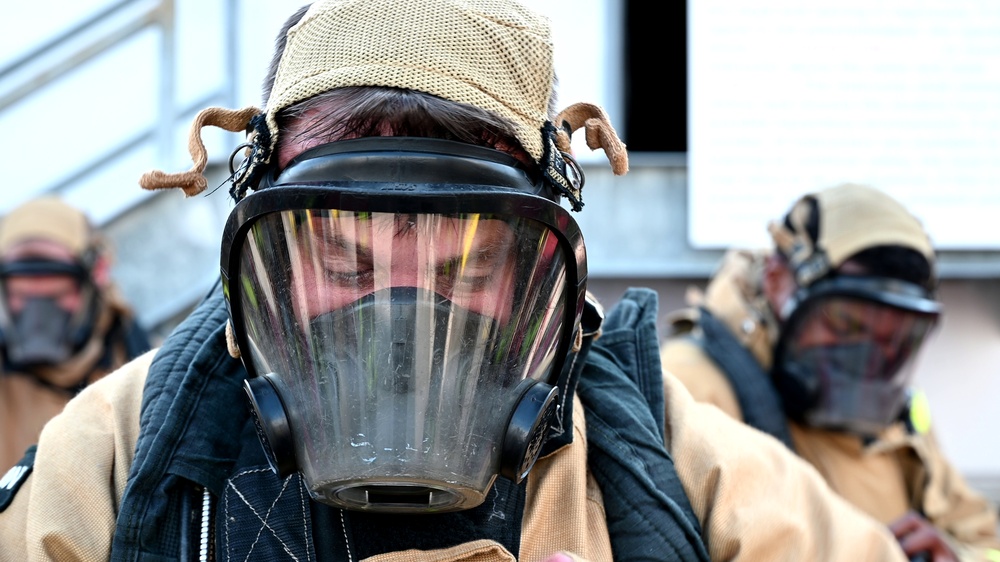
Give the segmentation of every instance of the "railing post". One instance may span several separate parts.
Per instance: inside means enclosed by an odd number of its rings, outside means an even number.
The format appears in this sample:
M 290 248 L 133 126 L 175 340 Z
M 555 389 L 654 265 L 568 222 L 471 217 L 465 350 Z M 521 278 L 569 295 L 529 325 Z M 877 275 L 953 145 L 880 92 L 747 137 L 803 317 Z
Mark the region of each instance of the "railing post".
M 158 113 L 157 122 L 155 126 L 157 131 L 157 152 L 161 163 L 165 166 L 173 165 L 173 147 L 174 143 L 173 134 L 175 122 L 177 116 L 175 99 L 176 67 L 176 33 L 174 0 L 162 0 L 157 10 L 161 30 L 160 53 L 160 69 L 158 97 Z
M 238 51 L 238 32 L 240 28 L 238 20 L 239 16 L 237 0 L 226 0 L 224 21 L 226 37 L 225 41 L 225 57 L 227 70 L 226 103 L 233 108 L 237 108 L 238 98 Z

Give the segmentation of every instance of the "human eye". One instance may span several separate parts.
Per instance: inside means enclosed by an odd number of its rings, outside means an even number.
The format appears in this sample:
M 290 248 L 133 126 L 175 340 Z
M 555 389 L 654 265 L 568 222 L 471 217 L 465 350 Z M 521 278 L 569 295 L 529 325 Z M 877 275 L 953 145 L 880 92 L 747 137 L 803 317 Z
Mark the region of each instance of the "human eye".
M 369 285 L 374 276 L 372 256 L 368 248 L 360 246 L 353 241 L 348 241 L 340 237 L 327 234 L 317 247 L 313 257 L 315 268 L 320 274 L 325 283 L 332 286 L 351 288 Z
M 492 285 L 493 274 L 483 272 L 485 273 L 470 275 L 464 275 L 460 277 L 458 286 L 463 288 L 469 291 L 476 292 L 484 290 Z
M 824 323 L 830 331 L 842 337 L 855 336 L 866 332 L 866 322 L 860 317 L 856 308 L 845 303 L 840 304 L 829 306 L 824 310 Z
M 350 259 L 346 259 L 342 256 L 324 256 L 322 263 L 322 271 L 325 282 L 338 287 L 364 287 L 370 285 L 374 278 L 374 272 L 371 264 Z
M 362 286 L 368 281 L 372 279 L 373 273 L 371 270 L 363 271 L 338 269 L 332 268 L 324 268 L 324 279 L 329 283 L 338 286 Z
M 436 284 L 439 290 L 445 293 L 461 294 L 480 291 L 489 284 L 489 274 L 482 269 L 472 266 L 469 260 L 465 260 L 460 257 L 453 257 L 438 264 L 435 273 L 437 279 Z
M 370 238 L 366 229 L 358 229 L 353 221 L 348 221 L 328 219 L 315 229 L 314 243 L 310 252 L 315 264 L 314 268 L 319 273 L 326 284 L 337 287 L 351 288 L 370 286 L 374 276 L 374 269 Z

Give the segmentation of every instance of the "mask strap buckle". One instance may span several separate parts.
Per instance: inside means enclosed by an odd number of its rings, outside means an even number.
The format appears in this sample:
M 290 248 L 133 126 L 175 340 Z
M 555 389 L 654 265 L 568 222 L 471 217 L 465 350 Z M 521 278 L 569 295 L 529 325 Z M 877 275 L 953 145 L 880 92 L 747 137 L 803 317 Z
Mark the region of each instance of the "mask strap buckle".
M 139 184 L 143 189 L 152 190 L 179 188 L 189 197 L 199 194 L 207 188 L 207 180 L 204 175 L 208 160 L 207 150 L 201 137 L 201 129 L 207 126 L 215 126 L 231 132 L 244 132 L 255 116 L 262 115 L 260 108 L 251 106 L 238 110 L 234 110 L 217 107 L 210 107 L 199 112 L 192 124 L 189 132 L 188 147 L 193 164 L 189 171 L 176 173 L 167 173 L 160 170 L 147 171 L 140 177 Z

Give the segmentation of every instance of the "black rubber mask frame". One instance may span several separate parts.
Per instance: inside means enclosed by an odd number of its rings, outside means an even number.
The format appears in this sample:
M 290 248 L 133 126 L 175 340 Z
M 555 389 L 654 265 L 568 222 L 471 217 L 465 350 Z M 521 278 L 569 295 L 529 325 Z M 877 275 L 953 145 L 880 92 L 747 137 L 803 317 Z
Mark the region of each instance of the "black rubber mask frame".
M 229 217 L 223 236 L 221 270 L 222 282 L 238 346 L 245 351 L 250 349 L 242 310 L 239 305 L 244 287 L 237 277 L 240 270 L 241 248 L 255 222 L 268 214 L 283 211 L 326 209 L 353 212 L 456 215 L 477 213 L 521 217 L 540 223 L 557 236 L 561 252 L 567 259 L 563 329 L 552 366 L 545 382 L 557 388 L 562 402 L 571 404 L 570 371 L 562 368 L 573 347 L 584 308 L 586 281 L 586 258 L 582 235 L 568 211 L 555 202 L 560 199 L 543 180 L 522 167 L 516 159 L 495 150 L 438 139 L 381 137 L 337 142 L 312 149 L 293 160 L 282 173 L 268 173 L 257 190 L 240 201 Z M 568 428 L 571 408 L 564 408 L 550 423 L 550 428 Z M 252 379 L 266 374 L 257 372 L 245 352 L 244 363 Z
M 818 281 L 806 287 L 799 288 L 780 311 L 782 319 L 786 324 L 792 321 L 792 316 L 804 303 L 820 298 L 835 296 L 853 297 L 915 312 L 939 315 L 941 311 L 941 303 L 936 301 L 932 292 L 919 285 L 895 279 L 879 277 L 838 275 Z
M 496 150 L 446 140 L 404 137 L 376 137 L 335 142 L 312 148 L 296 158 L 279 175 L 271 171 L 263 180 L 259 190 L 248 195 L 231 212 L 224 230 L 221 251 L 221 279 L 240 349 L 247 349 L 241 313 L 232 303 L 239 302 L 240 283 L 233 277 L 239 270 L 239 249 L 254 221 L 267 213 L 289 210 L 318 209 L 335 209 L 343 211 L 430 214 L 482 213 L 523 217 L 542 223 L 559 236 L 560 245 L 569 259 L 567 275 L 567 327 L 553 372 L 560 373 L 562 360 L 570 352 L 584 307 L 587 277 L 586 254 L 582 233 L 569 212 L 558 204 L 559 197 L 540 176 L 534 176 L 512 157 Z M 559 388 L 561 393 L 573 389 Z

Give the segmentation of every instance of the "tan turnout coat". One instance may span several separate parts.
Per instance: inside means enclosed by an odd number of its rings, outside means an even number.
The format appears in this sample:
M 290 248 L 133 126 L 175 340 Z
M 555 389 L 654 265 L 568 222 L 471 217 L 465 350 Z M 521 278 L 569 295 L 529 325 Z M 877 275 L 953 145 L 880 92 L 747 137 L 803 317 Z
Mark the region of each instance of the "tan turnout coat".
M 770 437 L 746 427 L 712 407 L 695 402 L 678 381 L 666 377 L 666 441 L 706 539 L 712 560 L 761 561 L 901 561 L 905 559 L 888 530 L 832 493 L 817 472 Z M 43 430 L 35 469 L 8 509 L 0 514 L 0 561 L 106 559 L 110 549 L 117 508 L 122 497 L 137 438 L 142 389 L 154 352 L 150 352 L 85 390 Z M 522 525 L 521 561 L 538 561 L 557 551 L 569 552 L 577 560 L 612 560 L 601 492 L 586 467 L 585 417 L 578 401 L 574 442 L 539 461 L 529 476 L 526 510 Z M 498 544 L 487 541 L 478 541 L 443 551 L 394 553 L 374 557 L 378 561 L 511 561 L 515 559 Z

